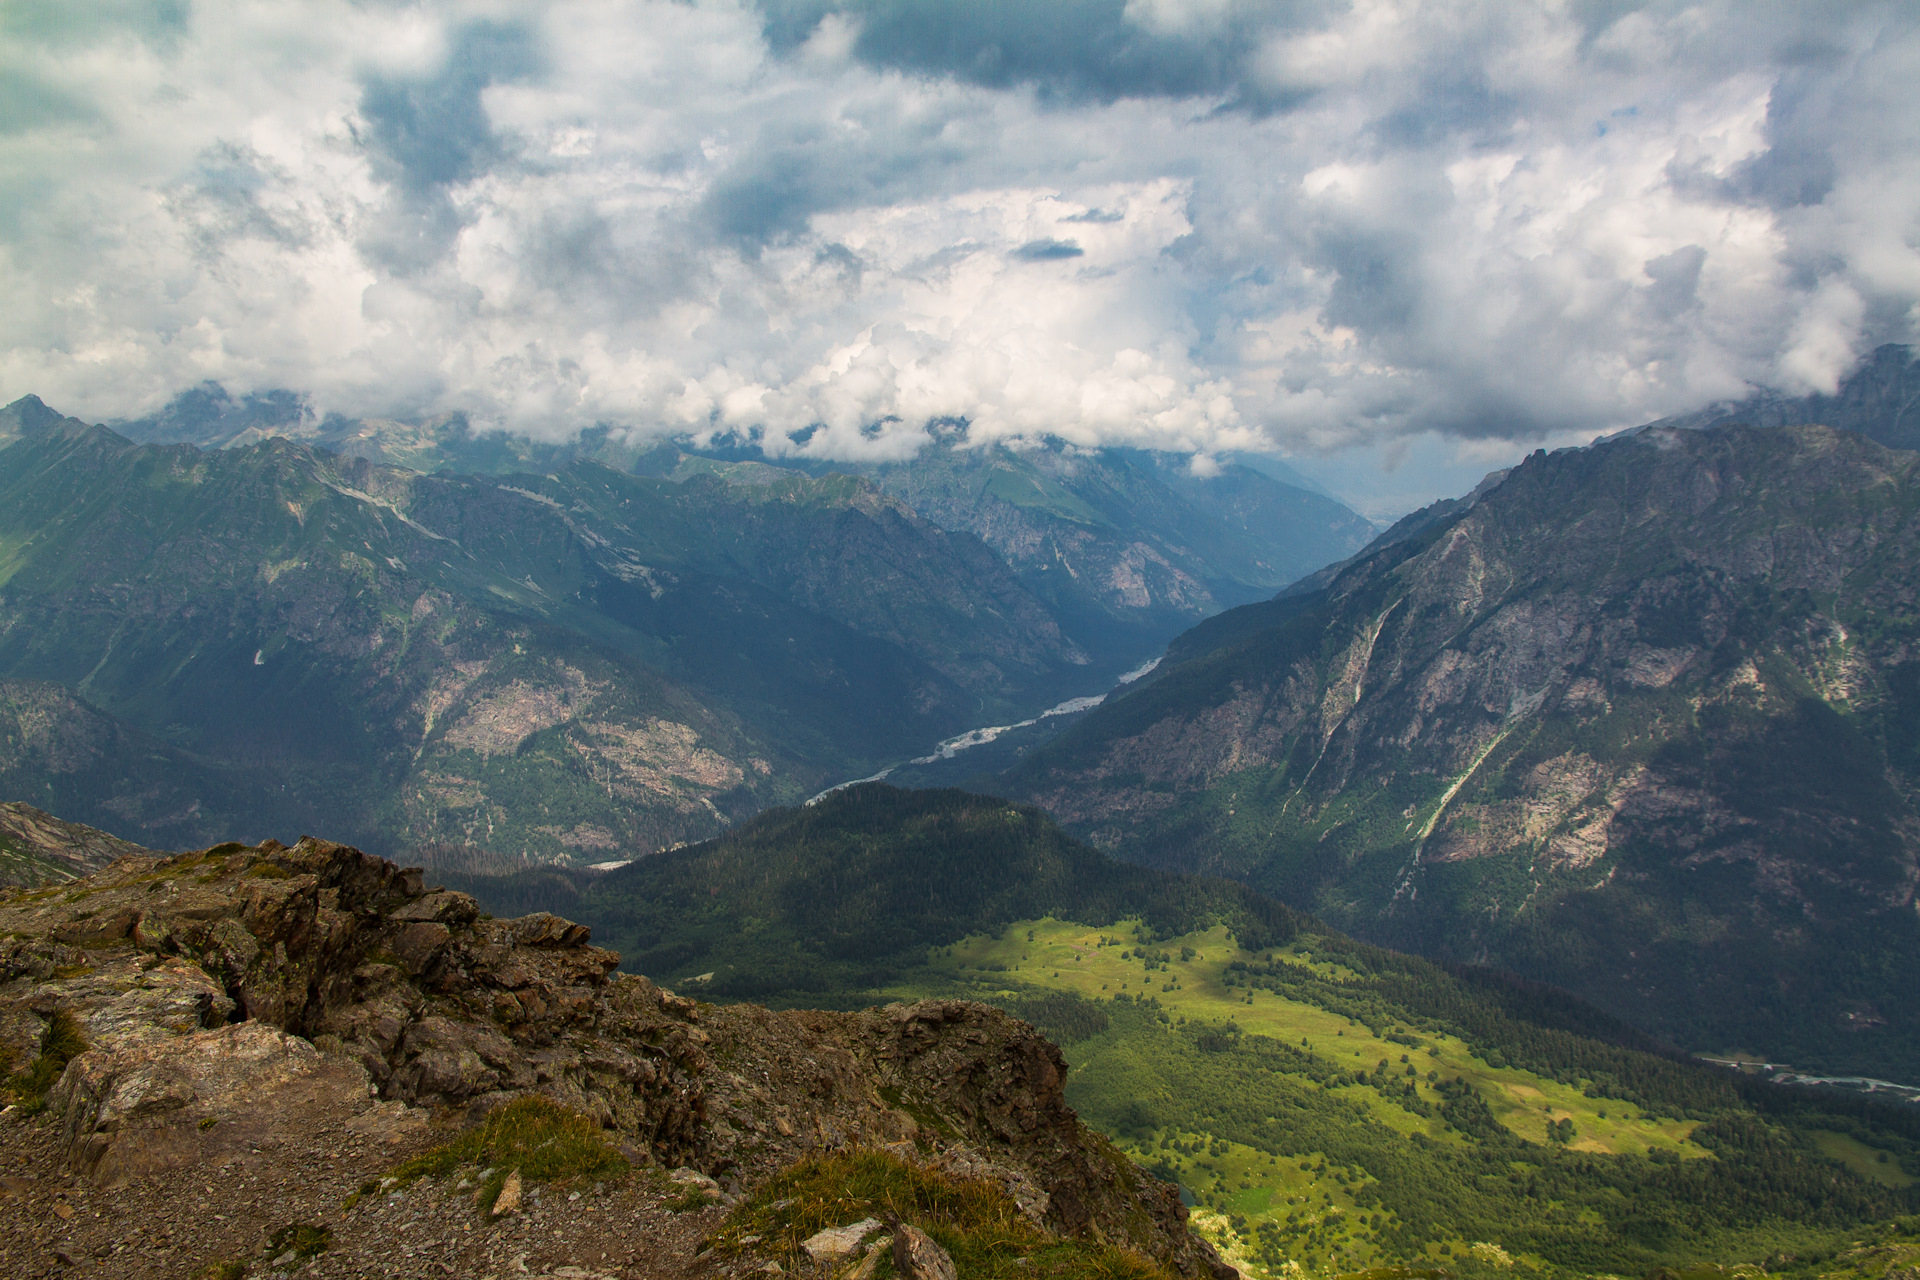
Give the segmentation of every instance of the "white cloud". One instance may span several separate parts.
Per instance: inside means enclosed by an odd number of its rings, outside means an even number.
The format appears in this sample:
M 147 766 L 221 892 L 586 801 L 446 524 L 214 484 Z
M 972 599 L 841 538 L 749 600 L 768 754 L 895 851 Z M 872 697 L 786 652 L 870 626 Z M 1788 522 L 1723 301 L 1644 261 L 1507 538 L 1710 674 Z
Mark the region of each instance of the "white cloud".
M 967 61 L 854 5 L 789 6 L 798 34 L 783 46 L 762 11 L 737 3 L 418 4 L 199 2 L 177 26 L 79 9 L 44 31 L 0 17 L 0 111 L 0 183 L 0 397 L 31 391 L 92 418 L 136 415 L 200 380 L 310 391 L 318 408 L 388 416 L 452 410 L 546 434 L 604 420 L 648 430 L 765 429 L 775 450 L 901 456 L 929 417 L 968 417 L 980 431 L 1224 452 L 1271 447 L 1319 450 L 1441 433 L 1467 440 L 1566 440 L 1680 410 L 1753 384 L 1826 387 L 1875 342 L 1912 340 L 1920 320 L 1920 35 L 1906 6 L 1642 5 L 1588 26 L 1563 6 L 1363 0 L 1323 11 L 1218 0 L 1083 0 L 1123 40 L 1068 48 L 1001 35 L 1002 63 Z

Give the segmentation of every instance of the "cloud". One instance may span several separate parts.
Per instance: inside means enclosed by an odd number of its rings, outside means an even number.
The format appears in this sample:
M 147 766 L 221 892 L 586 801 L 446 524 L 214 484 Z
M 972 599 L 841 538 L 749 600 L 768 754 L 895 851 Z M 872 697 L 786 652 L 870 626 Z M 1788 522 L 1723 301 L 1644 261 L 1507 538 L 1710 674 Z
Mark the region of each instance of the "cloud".
M 774 452 L 901 457 L 921 446 L 929 419 L 965 419 L 978 437 L 1027 434 L 1223 453 L 1364 448 L 1384 457 L 1446 439 L 1478 460 L 1530 442 L 1576 440 L 1763 385 L 1826 388 L 1878 342 L 1915 340 L 1920 322 L 1920 15 L 1906 5 L 1356 0 L 1070 0 L 1039 6 L 948 0 L 601 0 L 506 6 L 492 0 L 121 3 L 6 7 L 0 24 L 0 396 L 35 391 L 70 413 L 134 417 L 212 381 L 236 398 L 290 387 L 317 413 L 405 416 L 463 409 L 476 421 L 555 435 L 598 421 L 650 432 L 756 433 Z

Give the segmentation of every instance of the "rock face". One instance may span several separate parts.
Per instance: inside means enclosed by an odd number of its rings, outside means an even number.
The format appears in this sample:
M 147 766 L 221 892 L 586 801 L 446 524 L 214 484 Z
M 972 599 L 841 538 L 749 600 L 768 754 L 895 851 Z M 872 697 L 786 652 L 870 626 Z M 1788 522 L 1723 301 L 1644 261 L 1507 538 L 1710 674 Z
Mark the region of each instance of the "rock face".
M 1108 703 L 1015 775 L 1012 789 L 1122 856 L 1235 876 L 1376 942 L 1505 967 L 1567 987 L 1640 1026 L 1703 1051 L 1742 1046 L 1777 1059 L 1908 1079 L 1920 1054 L 1920 859 L 1920 647 L 1920 459 L 1826 427 L 1651 429 L 1582 450 L 1537 456 L 1326 577 L 1319 588 L 1221 616 L 1179 640 L 1149 687 Z
M 615 970 L 616 955 L 591 945 L 585 928 L 550 915 L 486 920 L 466 894 L 427 890 L 420 875 L 340 845 L 307 838 L 296 845 L 224 846 L 174 857 L 128 856 L 81 882 L 0 895 L 0 1049 L 17 1070 L 34 1059 L 57 1021 L 77 1028 L 84 1045 L 48 1093 L 71 1171 L 107 1185 L 221 1162 L 224 1153 L 259 1150 L 287 1117 L 326 1108 L 353 1113 L 357 1133 L 417 1130 L 427 1116 L 474 1117 L 532 1090 L 601 1119 L 644 1161 L 747 1183 L 811 1151 L 874 1144 L 1004 1186 L 1032 1220 L 1058 1232 L 1131 1244 L 1187 1275 L 1219 1273 L 1212 1251 L 1188 1233 L 1175 1189 L 1145 1175 L 1079 1122 L 1064 1098 L 1061 1055 L 1028 1026 L 982 1005 L 938 1001 L 844 1014 L 701 1006 Z

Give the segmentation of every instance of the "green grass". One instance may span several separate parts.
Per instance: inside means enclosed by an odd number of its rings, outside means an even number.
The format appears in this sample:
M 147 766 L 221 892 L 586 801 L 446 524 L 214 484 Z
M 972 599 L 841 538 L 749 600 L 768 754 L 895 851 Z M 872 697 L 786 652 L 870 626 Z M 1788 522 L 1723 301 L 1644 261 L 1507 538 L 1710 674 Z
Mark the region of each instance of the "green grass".
M 563 1181 L 576 1178 L 612 1178 L 628 1172 L 630 1166 L 594 1119 L 538 1096 L 523 1096 L 491 1112 L 483 1123 L 447 1143 L 401 1164 L 391 1176 L 401 1186 L 425 1176 L 445 1176 L 463 1168 L 484 1168 L 492 1170 L 477 1200 L 482 1213 L 489 1211 L 508 1173 L 517 1169 L 525 1181 Z
M 1458 1277 L 1524 1272 L 1621 1275 L 1807 1250 L 1847 1229 L 1822 1204 L 1836 1175 L 1860 1215 L 1881 1195 L 1893 1212 L 1911 1178 L 1858 1137 L 1798 1135 L 1742 1112 L 1734 1094 L 1699 1093 L 1700 1110 L 1677 1104 L 1654 1084 L 1643 1096 L 1576 1072 L 1529 1069 L 1526 1044 L 1475 1048 L 1457 1027 L 1405 1007 L 1385 1018 L 1361 994 L 1381 981 L 1366 953 L 1311 934 L 1253 953 L 1220 926 L 1168 937 L 1126 921 L 1095 927 L 1044 917 L 932 949 L 927 967 L 889 995 L 964 994 L 1003 1005 L 1056 1037 L 1070 1062 L 1069 1101 L 1137 1163 L 1183 1187 L 1194 1204 L 1193 1225 L 1248 1277 L 1321 1276 L 1439 1267 Z M 1265 972 L 1301 974 L 1301 982 L 1257 986 Z
M 1823 1154 L 1839 1162 L 1859 1175 L 1891 1187 L 1904 1188 L 1912 1186 L 1919 1180 L 1904 1170 L 1896 1158 L 1887 1151 L 1870 1145 L 1853 1136 L 1828 1130 L 1813 1130 L 1810 1136 Z
M 1502 1124 L 1524 1140 L 1545 1143 L 1547 1124 L 1569 1118 L 1575 1126 L 1574 1150 L 1613 1153 L 1663 1151 L 1690 1158 L 1706 1154 L 1687 1140 L 1697 1122 L 1651 1116 L 1627 1101 L 1588 1097 L 1580 1088 L 1518 1067 L 1490 1065 L 1456 1035 L 1424 1033 L 1417 1049 L 1389 1040 L 1362 1023 L 1312 1004 L 1287 999 L 1263 990 L 1227 985 L 1230 963 L 1251 961 L 1257 954 L 1240 948 L 1221 926 L 1136 947 L 1138 921 L 1096 929 L 1052 919 L 1017 922 L 997 937 L 977 936 L 943 950 L 930 964 L 933 972 L 1048 989 L 1092 999 L 1147 995 L 1172 1017 L 1235 1023 L 1247 1034 L 1269 1036 L 1288 1044 L 1305 1043 L 1313 1054 L 1341 1070 L 1372 1069 L 1384 1058 L 1397 1073 L 1417 1065 L 1421 1097 L 1438 1100 L 1427 1073 L 1472 1084 Z M 1423 1133 L 1441 1142 L 1458 1138 L 1442 1121 L 1417 1117 L 1373 1090 L 1365 1090 L 1377 1120 L 1406 1134 Z M 1333 979 L 1352 979 L 1352 970 L 1313 955 L 1310 941 L 1264 952 Z M 1136 951 L 1168 952 L 1168 968 L 1148 971 Z
M 882 1152 L 851 1151 L 804 1159 L 769 1180 L 731 1214 L 710 1242 L 724 1254 L 773 1255 L 790 1271 L 804 1271 L 810 1264 L 799 1246 L 822 1229 L 844 1226 L 871 1217 L 886 1222 L 891 1215 L 926 1232 L 952 1256 L 959 1274 L 969 1280 L 1171 1280 L 1167 1271 L 1138 1253 L 1094 1241 L 1063 1239 L 1034 1226 L 1003 1191 L 989 1183 L 953 1177 Z M 891 1263 L 883 1258 L 877 1275 L 891 1275 Z

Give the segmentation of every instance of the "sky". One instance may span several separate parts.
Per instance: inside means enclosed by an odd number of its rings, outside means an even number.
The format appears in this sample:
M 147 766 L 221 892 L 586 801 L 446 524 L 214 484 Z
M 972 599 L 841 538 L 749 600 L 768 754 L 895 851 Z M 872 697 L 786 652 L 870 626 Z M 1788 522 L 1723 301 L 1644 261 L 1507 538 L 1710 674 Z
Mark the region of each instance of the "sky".
M 1916 340 L 1920 294 L 1920 4 L 1227 0 L 584 0 L 569 4 L 170 0 L 5 0 L 0 23 L 0 400 L 30 392 L 88 419 L 134 418 L 209 379 L 237 392 L 293 388 L 320 413 L 409 418 L 462 410 L 476 423 L 556 438 L 598 422 L 649 433 L 753 433 L 772 454 L 901 459 L 923 445 L 929 420 L 967 419 L 973 440 L 1044 437 L 1189 451 L 1200 468 L 1229 453 L 1281 455 L 1374 515 L 1466 489 L 1490 466 L 1763 387 L 1826 391 L 1876 344 Z

